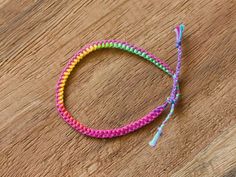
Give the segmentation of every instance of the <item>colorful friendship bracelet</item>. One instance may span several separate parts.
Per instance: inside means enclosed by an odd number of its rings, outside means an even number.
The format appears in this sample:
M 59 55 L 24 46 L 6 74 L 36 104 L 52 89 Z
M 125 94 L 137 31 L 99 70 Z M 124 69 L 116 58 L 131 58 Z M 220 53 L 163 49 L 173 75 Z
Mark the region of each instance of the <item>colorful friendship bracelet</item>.
M 81 49 L 71 58 L 61 74 L 56 87 L 56 103 L 57 109 L 61 117 L 73 128 L 83 134 L 91 137 L 100 138 L 111 138 L 120 136 L 125 135 L 138 129 L 150 123 L 154 120 L 170 105 L 170 112 L 162 123 L 158 128 L 156 133 L 153 138 L 149 143 L 150 146 L 154 147 L 162 133 L 163 128 L 166 123 L 170 118 L 174 111 L 175 106 L 180 94 L 179 84 L 178 82 L 181 64 L 182 47 L 181 46 L 182 34 L 184 29 L 184 25 L 182 24 L 175 28 L 176 36 L 176 47 L 178 52 L 178 56 L 176 69 L 174 72 L 169 66 L 169 65 L 159 59 L 152 54 L 141 48 L 122 41 L 116 40 L 105 40 L 94 42 L 85 46 Z M 173 84 L 172 89 L 170 95 L 165 102 L 161 105 L 157 107 L 149 113 L 143 117 L 139 119 L 121 127 L 113 129 L 96 129 L 90 128 L 82 124 L 74 118 L 66 108 L 64 104 L 64 88 L 67 80 L 71 72 L 79 61 L 87 55 L 93 51 L 105 48 L 115 48 L 123 50 L 137 55 L 149 61 L 166 73 L 173 78 Z

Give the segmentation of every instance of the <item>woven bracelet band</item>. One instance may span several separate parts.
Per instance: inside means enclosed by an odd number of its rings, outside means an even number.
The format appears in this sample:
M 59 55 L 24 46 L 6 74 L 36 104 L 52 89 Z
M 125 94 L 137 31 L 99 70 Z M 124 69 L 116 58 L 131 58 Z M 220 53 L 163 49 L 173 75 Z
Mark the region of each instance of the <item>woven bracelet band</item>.
M 76 130 L 83 134 L 91 137 L 100 138 L 111 138 L 121 136 L 127 134 L 136 130 L 148 124 L 154 120 L 170 105 L 170 112 L 162 123 L 158 128 L 156 133 L 151 141 L 149 142 L 150 146 L 155 146 L 158 140 L 162 133 L 163 128 L 166 123 L 170 118 L 174 111 L 175 106 L 180 94 L 179 86 L 178 82 L 181 64 L 181 60 L 182 50 L 181 46 L 182 34 L 184 29 L 184 25 L 182 24 L 175 28 L 176 36 L 176 47 L 178 51 L 178 56 L 176 69 L 174 72 L 166 63 L 147 51 L 139 47 L 132 45 L 128 43 L 117 40 L 104 40 L 90 43 L 85 46 L 78 51 L 69 61 L 63 70 L 57 83 L 56 90 L 56 103 L 57 109 L 61 117 L 72 127 Z M 163 104 L 157 107 L 153 110 L 143 117 L 139 119 L 121 127 L 113 129 L 96 129 L 90 128 L 82 124 L 71 115 L 64 104 L 64 95 L 65 85 L 70 74 L 78 62 L 82 59 L 87 55 L 92 52 L 99 49 L 104 49 L 107 48 L 115 48 L 123 50 L 137 55 L 149 61 L 166 73 L 173 78 L 173 82 L 172 89 L 170 95 Z

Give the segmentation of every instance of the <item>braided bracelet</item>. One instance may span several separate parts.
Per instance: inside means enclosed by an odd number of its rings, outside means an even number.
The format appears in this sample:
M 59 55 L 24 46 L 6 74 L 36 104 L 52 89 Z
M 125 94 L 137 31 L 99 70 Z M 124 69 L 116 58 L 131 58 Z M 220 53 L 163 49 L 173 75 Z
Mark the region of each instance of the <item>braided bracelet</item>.
M 169 66 L 169 65 L 159 59 L 152 54 L 141 48 L 122 41 L 116 40 L 104 40 L 90 43 L 85 46 L 76 53 L 70 60 L 62 72 L 58 81 L 56 88 L 56 105 L 59 113 L 62 118 L 72 127 L 76 130 L 83 134 L 91 137 L 100 138 L 111 138 L 120 136 L 125 135 L 138 129 L 150 123 L 155 119 L 170 105 L 170 112 L 162 123 L 158 128 L 156 133 L 153 138 L 149 143 L 150 146 L 155 146 L 159 137 L 161 136 L 163 128 L 166 123 L 170 118 L 174 111 L 175 106 L 180 94 L 180 91 L 178 81 L 180 71 L 182 50 L 181 46 L 182 34 L 184 29 L 184 25 L 182 24 L 175 28 L 176 36 L 176 47 L 178 52 L 178 56 L 176 69 L 174 72 Z M 67 80 L 71 72 L 75 66 L 80 60 L 93 51 L 105 48 L 115 48 L 123 50 L 137 55 L 149 61 L 166 73 L 173 78 L 173 84 L 172 89 L 170 95 L 163 104 L 157 107 L 149 113 L 143 117 L 139 119 L 121 127 L 113 129 L 106 129 L 106 130 L 90 128 L 82 124 L 74 118 L 66 108 L 64 104 L 64 88 Z

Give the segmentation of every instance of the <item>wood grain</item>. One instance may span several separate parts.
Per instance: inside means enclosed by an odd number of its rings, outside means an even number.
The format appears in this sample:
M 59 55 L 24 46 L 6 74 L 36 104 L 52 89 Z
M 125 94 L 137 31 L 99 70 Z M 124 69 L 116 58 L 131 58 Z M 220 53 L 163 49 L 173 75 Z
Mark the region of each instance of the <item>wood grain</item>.
M 228 130 L 224 132 L 212 142 L 204 149 L 198 154 L 189 162 L 181 169 L 179 171 L 172 175 L 172 177 L 187 176 L 215 176 L 234 177 L 236 174 L 236 167 L 235 169 L 236 163 L 235 157 L 236 151 L 235 145 L 236 135 L 236 126 L 234 126 Z
M 93 176 L 97 177 L 110 176 L 119 177 L 128 176 L 132 177 L 143 176 L 157 177 L 168 176 L 179 177 L 199 176 L 236 177 L 236 157 L 235 153 L 236 145 L 235 129 L 236 121 L 236 69 L 236 52 L 235 48 L 236 34 L 236 10 L 235 1 L 208 0 L 184 1 L 157 0 L 100 1 L 85 0 L 37 1 L 24 0 L 18 1 L 0 0 L 0 115 L 0 177 L 29 176 L 77 176 L 82 177 Z M 83 136 L 74 131 L 58 116 L 55 106 L 55 85 L 61 71 L 70 57 L 80 48 L 87 43 L 96 40 L 115 38 L 128 41 L 144 48 L 162 58 L 174 68 L 176 63 L 175 35 L 173 31 L 174 26 L 182 22 L 186 25 L 183 44 L 184 52 L 181 76 L 181 88 L 182 96 L 173 118 L 165 128 L 164 133 L 156 148 L 150 148 L 147 143 L 152 137 L 157 127 L 165 117 L 166 113 L 151 124 L 136 132 L 123 137 L 107 140 L 99 140 Z M 135 56 L 120 51 L 110 50 L 94 52 L 79 64 L 69 80 L 66 90 L 66 104 L 71 113 L 83 123 L 95 128 L 113 128 L 123 125 L 144 115 L 165 100 L 171 89 L 171 79 L 151 64 Z

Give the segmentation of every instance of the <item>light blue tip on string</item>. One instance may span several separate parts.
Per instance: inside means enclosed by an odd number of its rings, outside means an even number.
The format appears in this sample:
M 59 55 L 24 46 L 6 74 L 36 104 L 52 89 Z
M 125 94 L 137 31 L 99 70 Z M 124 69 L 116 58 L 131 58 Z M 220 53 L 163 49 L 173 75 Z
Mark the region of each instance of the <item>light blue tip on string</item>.
M 153 138 L 149 143 L 149 144 L 151 147 L 155 147 L 159 139 L 162 134 L 163 127 L 165 126 L 166 122 L 170 119 L 174 112 L 174 110 L 175 104 L 173 103 L 172 102 L 170 111 L 169 113 L 165 119 L 162 123 L 160 127 L 158 127 L 157 131 Z
M 183 24 L 180 24 L 179 29 L 180 27 L 180 31 L 178 32 L 180 32 L 179 37 L 179 41 L 183 40 L 182 39 L 183 32 L 185 27 Z

